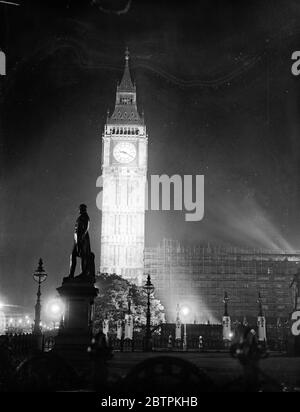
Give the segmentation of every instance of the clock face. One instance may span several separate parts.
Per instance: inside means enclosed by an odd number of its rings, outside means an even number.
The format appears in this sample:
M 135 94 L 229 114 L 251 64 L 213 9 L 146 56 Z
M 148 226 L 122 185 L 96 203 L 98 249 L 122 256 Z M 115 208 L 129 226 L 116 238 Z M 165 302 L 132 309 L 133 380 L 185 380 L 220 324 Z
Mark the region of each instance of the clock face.
M 113 155 L 116 160 L 120 163 L 129 163 L 135 159 L 136 155 L 136 149 L 134 144 L 127 142 L 121 142 L 116 145 L 113 150 Z

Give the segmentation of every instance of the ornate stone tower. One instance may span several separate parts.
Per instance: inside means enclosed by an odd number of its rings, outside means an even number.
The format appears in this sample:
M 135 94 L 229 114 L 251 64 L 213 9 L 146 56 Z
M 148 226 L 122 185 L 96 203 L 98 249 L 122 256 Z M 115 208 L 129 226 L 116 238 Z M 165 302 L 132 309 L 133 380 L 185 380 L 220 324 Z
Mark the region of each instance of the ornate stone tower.
M 144 268 L 144 238 L 145 216 L 145 191 L 147 168 L 147 135 L 143 117 L 138 113 L 136 98 L 136 88 L 131 79 L 129 67 L 129 51 L 125 52 L 125 67 L 122 79 L 117 88 L 115 107 L 112 115 L 108 116 L 103 135 L 102 160 L 102 175 L 103 179 L 102 210 L 101 253 L 101 261 L 100 268 L 101 272 L 115 273 L 137 284 L 141 284 Z

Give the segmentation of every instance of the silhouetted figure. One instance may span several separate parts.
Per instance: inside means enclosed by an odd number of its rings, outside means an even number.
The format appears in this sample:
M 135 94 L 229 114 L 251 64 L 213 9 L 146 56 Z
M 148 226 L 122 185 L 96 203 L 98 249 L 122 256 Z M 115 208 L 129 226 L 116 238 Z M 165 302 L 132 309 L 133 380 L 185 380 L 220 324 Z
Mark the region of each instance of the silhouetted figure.
M 89 228 L 89 223 L 90 219 L 87 213 L 87 206 L 82 203 L 79 207 L 80 214 L 76 221 L 74 235 L 74 244 L 71 256 L 70 268 L 70 272 L 69 277 L 74 278 L 77 257 L 81 257 L 81 263 L 82 275 L 89 275 L 90 267 L 93 272 L 93 265 L 94 257 L 91 252 L 89 234 L 88 232 Z
M 289 287 L 294 287 L 294 294 L 293 298 L 294 302 L 294 309 L 297 309 L 298 307 L 298 299 L 300 296 L 300 270 L 299 268 L 296 274 L 295 273 L 292 281 Z
M 102 390 L 103 391 L 108 384 L 108 372 L 107 361 L 111 359 L 113 355 L 112 354 L 112 348 L 108 344 L 106 336 L 103 331 L 99 331 L 92 339 L 90 347 L 89 346 L 88 351 L 94 363 L 94 386 L 96 391 Z
M 238 386 L 238 391 L 245 392 L 257 392 L 263 389 L 272 391 L 276 391 L 280 389 L 280 385 L 270 377 L 265 374 L 260 370 L 259 365 L 260 360 L 268 357 L 268 351 L 265 345 L 260 343 L 258 340 L 255 330 L 249 326 L 240 325 L 235 332 L 235 341 L 230 348 L 230 352 L 233 357 L 238 359 L 242 365 L 244 374 L 243 379 L 239 378 L 233 383 Z

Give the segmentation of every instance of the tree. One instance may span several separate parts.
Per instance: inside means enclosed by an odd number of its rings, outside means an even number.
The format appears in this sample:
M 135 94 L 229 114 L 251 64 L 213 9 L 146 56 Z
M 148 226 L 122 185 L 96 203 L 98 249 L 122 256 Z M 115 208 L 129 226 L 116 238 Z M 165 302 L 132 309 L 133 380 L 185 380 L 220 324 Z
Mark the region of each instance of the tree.
M 110 330 L 113 331 L 116 329 L 116 322 L 119 320 L 124 320 L 125 314 L 128 313 L 129 305 L 134 319 L 135 328 L 142 329 L 146 322 L 147 297 L 142 288 L 135 285 L 115 274 L 100 274 L 97 278 L 96 286 L 99 290 L 99 294 L 95 301 L 94 324 L 95 329 L 100 329 L 104 319 L 110 319 Z M 164 308 L 160 301 L 153 296 L 151 297 L 151 315 L 152 325 L 158 325 L 165 322 Z

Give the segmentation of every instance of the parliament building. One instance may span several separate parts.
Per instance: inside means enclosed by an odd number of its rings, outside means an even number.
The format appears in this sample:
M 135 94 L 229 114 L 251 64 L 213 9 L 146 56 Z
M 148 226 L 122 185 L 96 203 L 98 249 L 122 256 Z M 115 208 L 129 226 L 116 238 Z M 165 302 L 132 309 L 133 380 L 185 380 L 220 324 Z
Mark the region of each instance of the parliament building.
M 146 273 L 150 273 L 158 297 L 166 309 L 167 322 L 174 322 L 176 317 L 176 306 L 184 305 L 190 307 L 189 318 L 185 320 L 190 323 L 220 323 L 223 313 L 223 296 L 226 291 L 229 298 L 228 309 L 233 320 L 256 319 L 258 312 L 257 298 L 260 292 L 265 316 L 274 323 L 288 319 L 293 307 L 293 292 L 290 286 L 300 260 L 300 254 L 289 254 L 278 251 L 255 250 L 204 244 L 186 246 L 177 241 L 164 240 L 156 247 L 145 249 L 145 193 L 148 157 L 147 153 L 148 139 L 143 116 L 138 112 L 137 103 L 136 87 L 131 78 L 129 66 L 129 53 L 126 51 L 124 74 L 117 88 L 114 111 L 107 118 L 102 137 L 102 176 L 103 180 L 100 271 L 104 273 L 115 273 L 128 280 L 139 285 L 143 283 Z

